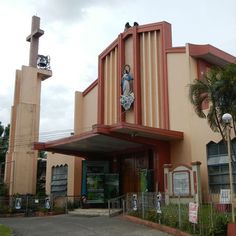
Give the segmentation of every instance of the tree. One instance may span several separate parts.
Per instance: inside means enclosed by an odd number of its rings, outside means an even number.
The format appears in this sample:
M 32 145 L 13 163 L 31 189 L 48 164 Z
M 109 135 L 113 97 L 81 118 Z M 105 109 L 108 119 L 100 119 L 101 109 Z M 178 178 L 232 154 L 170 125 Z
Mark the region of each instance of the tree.
M 211 68 L 207 73 L 202 79 L 195 79 L 192 85 L 191 83 L 189 89 L 189 94 L 190 102 L 192 103 L 196 113 L 200 118 L 206 118 L 208 122 L 211 129 L 215 132 L 219 132 L 224 140 L 224 132 L 225 125 L 221 118 L 224 113 L 230 113 L 233 118 L 233 125 L 235 136 L 236 134 L 235 124 L 236 120 L 236 64 L 230 64 L 221 68 L 219 67 Z M 206 102 L 208 105 L 208 109 L 204 109 L 204 105 Z
M 46 196 L 45 190 L 46 178 L 45 180 L 46 175 L 46 171 L 47 157 L 47 153 L 44 151 L 39 151 L 38 156 L 37 173 L 37 179 L 36 190 L 36 194 L 39 196 Z
M 0 121 L 0 162 L 5 162 L 5 159 L 8 148 L 9 138 L 10 125 L 8 124 L 9 125 L 4 128 L 4 127 L 1 123 Z
M 0 196 L 5 196 L 7 193 L 7 188 L 6 184 L 3 183 L 4 170 L 4 166 L 3 163 L 5 162 L 7 150 L 8 150 L 9 136 L 10 127 L 9 123 L 4 129 L 4 127 L 0 121 Z
M 9 139 L 9 135 L 10 127 L 9 123 L 4 129 L 4 127 L 0 121 L 0 171 L 1 175 L 0 177 L 1 179 L 4 169 L 4 165 L 1 163 L 4 163 L 6 158 L 6 154 L 8 149 Z

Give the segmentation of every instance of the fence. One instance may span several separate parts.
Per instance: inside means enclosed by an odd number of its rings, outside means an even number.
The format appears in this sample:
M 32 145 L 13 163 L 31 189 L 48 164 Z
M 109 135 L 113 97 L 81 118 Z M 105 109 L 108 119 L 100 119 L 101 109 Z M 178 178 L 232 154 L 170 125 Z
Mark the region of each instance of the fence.
M 0 215 L 9 215 L 20 214 L 26 216 L 33 216 L 37 215 L 50 214 L 66 213 L 69 211 L 67 210 L 72 210 L 81 206 L 81 197 L 79 196 L 56 196 L 44 197 L 40 197 L 29 195 L 21 195 L 17 196 L 0 197 Z
M 123 211 L 125 213 L 161 224 L 176 228 L 194 235 L 226 235 L 227 223 L 231 221 L 231 204 L 219 204 L 219 194 L 209 194 L 207 202 L 198 206 L 197 211 L 192 210 L 192 222 L 189 221 L 189 203 L 186 203 L 186 198 L 180 197 L 176 197 L 172 203 L 166 204 L 166 197 L 164 193 L 160 195 L 152 192 L 144 192 L 140 193 L 131 193 L 115 198 L 109 200 L 108 205 L 109 215 L 117 214 Z M 20 196 L 0 197 L 0 215 L 18 214 L 22 214 L 25 216 L 32 216 L 46 214 L 51 214 L 66 213 L 74 209 L 83 207 L 81 196 L 61 196 L 39 197 L 29 195 Z
M 179 196 L 175 198 L 175 203 L 165 204 L 165 193 L 160 194 L 147 192 L 148 193 L 128 193 L 126 199 L 125 204 L 126 213 L 138 217 L 155 222 L 161 224 L 176 228 L 194 235 L 226 235 L 227 229 L 227 223 L 231 221 L 231 204 L 221 204 L 211 201 L 207 203 L 197 205 L 197 212 L 195 208 L 191 211 L 189 203 L 186 203 L 186 199 Z M 210 195 L 208 199 L 213 199 Z M 190 206 L 196 206 L 194 203 Z M 191 215 L 191 220 L 189 216 L 189 215 Z
M 119 214 L 123 212 L 125 212 L 125 195 L 121 195 L 121 196 L 114 198 L 108 200 L 108 212 L 109 216 L 114 216 Z

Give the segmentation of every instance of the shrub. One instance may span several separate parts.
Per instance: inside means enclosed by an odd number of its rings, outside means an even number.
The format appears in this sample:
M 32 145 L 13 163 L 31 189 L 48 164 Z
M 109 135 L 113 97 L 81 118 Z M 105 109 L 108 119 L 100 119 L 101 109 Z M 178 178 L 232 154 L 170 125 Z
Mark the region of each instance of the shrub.
M 67 202 L 67 206 L 68 210 L 73 210 L 78 208 L 81 207 L 80 201 L 76 200 L 78 201 L 75 200 L 73 201 L 69 201 Z
M 217 236 L 222 236 L 227 235 L 227 225 L 230 221 L 230 214 L 226 212 L 222 213 L 215 211 L 214 208 L 212 210 L 212 205 L 208 204 L 200 205 L 198 213 L 198 223 L 195 225 L 189 222 L 188 211 L 188 204 L 180 204 L 180 213 L 181 225 L 179 219 L 179 212 L 177 204 L 168 204 L 170 205 L 165 205 L 161 207 L 162 214 L 156 214 L 156 209 L 152 209 L 145 212 L 145 219 L 154 222 L 160 223 L 168 226 L 174 228 L 178 228 L 183 231 L 196 235 Z M 130 211 L 130 215 L 142 218 L 142 211 Z
M 54 207 L 53 210 L 53 212 L 58 213 L 64 213 L 65 211 L 66 210 L 62 207 Z
M 7 196 L 8 190 L 7 185 L 5 183 L 1 182 L 0 183 L 0 196 Z
M 43 213 L 48 213 L 49 211 L 50 210 L 44 207 L 41 207 L 40 206 L 39 211 Z
M 147 212 L 145 219 L 153 222 L 157 222 L 158 220 L 158 216 L 155 210 L 151 210 Z
M 208 235 L 221 236 L 226 236 L 227 234 L 227 224 L 230 222 L 229 217 L 227 214 L 221 214 L 217 215 L 217 216 L 215 220 L 215 223 L 213 227 L 212 229 L 211 227 L 210 234 Z

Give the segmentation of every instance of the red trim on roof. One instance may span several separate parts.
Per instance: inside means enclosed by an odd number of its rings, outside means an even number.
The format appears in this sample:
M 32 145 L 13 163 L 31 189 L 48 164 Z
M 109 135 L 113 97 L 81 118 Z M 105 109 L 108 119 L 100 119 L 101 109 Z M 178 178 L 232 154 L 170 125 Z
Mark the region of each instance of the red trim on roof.
M 99 58 L 103 59 L 103 58 L 107 56 L 108 53 L 109 55 L 110 51 L 112 51 L 118 44 L 118 38 L 116 39 L 102 52 L 99 56 Z
M 124 128 L 132 130 L 135 132 L 142 132 L 150 134 L 157 134 L 167 138 L 170 138 L 182 140 L 183 138 L 183 132 L 170 130 L 160 128 L 156 128 L 145 126 L 128 123 L 122 123 L 118 124 L 115 124 L 110 126 L 110 130 L 113 131 L 119 131 L 120 129 L 124 129 Z
M 147 32 L 159 30 L 162 30 L 163 25 L 167 26 L 171 28 L 171 24 L 165 21 L 163 21 L 161 22 L 148 24 L 139 26 L 138 29 L 138 33 Z M 170 34 L 169 36 L 171 36 Z
M 56 146 L 65 144 L 74 142 L 75 141 L 85 139 L 97 135 L 92 131 L 87 131 L 89 132 L 85 132 L 78 135 L 74 135 L 67 137 L 51 141 L 45 142 L 36 142 L 34 145 L 35 148 L 35 144 L 39 149 L 37 150 L 42 150 L 39 148 L 48 148 Z
M 210 54 L 214 56 L 224 60 L 225 61 L 229 63 L 236 63 L 236 57 L 233 56 L 209 44 L 203 45 L 188 44 L 189 46 L 189 55 L 195 57 L 200 58 L 205 55 Z
M 98 79 L 96 79 L 93 83 L 92 81 L 92 85 L 91 83 L 83 92 L 82 95 L 85 96 L 95 87 L 96 87 L 98 83 Z
M 168 48 L 166 49 L 166 53 L 186 53 L 186 47 L 182 46 L 184 47 L 176 47 Z
M 42 150 L 61 153 L 73 155 L 79 155 L 86 156 L 86 153 L 90 153 L 89 145 L 86 151 L 83 148 L 83 151 L 79 150 L 76 146 L 69 150 L 63 145 L 75 145 L 76 142 L 88 139 L 88 140 L 99 135 L 106 136 L 113 138 L 138 144 L 143 145 L 155 147 L 161 145 L 165 142 L 173 140 L 183 140 L 183 132 L 167 130 L 158 128 L 155 128 L 138 125 L 127 123 L 118 123 L 120 124 L 108 125 L 103 125 L 99 124 L 93 125 L 92 130 L 79 135 L 75 135 L 60 139 L 47 142 L 40 142 L 34 143 L 34 149 L 38 150 Z M 106 143 L 103 144 L 106 145 Z

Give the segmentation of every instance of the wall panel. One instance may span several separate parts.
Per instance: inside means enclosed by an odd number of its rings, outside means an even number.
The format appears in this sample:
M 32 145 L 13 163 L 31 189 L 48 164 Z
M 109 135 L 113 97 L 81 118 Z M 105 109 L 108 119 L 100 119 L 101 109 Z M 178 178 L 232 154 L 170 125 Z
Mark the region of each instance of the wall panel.
M 159 98 L 159 82 L 160 84 L 159 75 L 159 65 L 160 57 L 159 53 L 160 49 L 160 40 L 159 31 L 151 31 L 153 32 L 148 32 L 140 34 L 140 41 L 141 73 L 141 85 L 142 113 L 142 119 L 143 123 L 142 124 L 146 126 L 159 127 L 159 103 L 160 105 Z
M 116 47 L 105 57 L 104 62 L 104 101 L 101 102 L 104 102 L 104 124 L 109 125 L 116 123 L 117 123 L 118 117 L 117 119 L 118 114 L 117 109 L 117 93 L 119 90 L 119 88 L 117 88 L 117 73 L 118 75 L 117 68 L 117 55 L 118 55 L 117 51 L 117 47 Z

